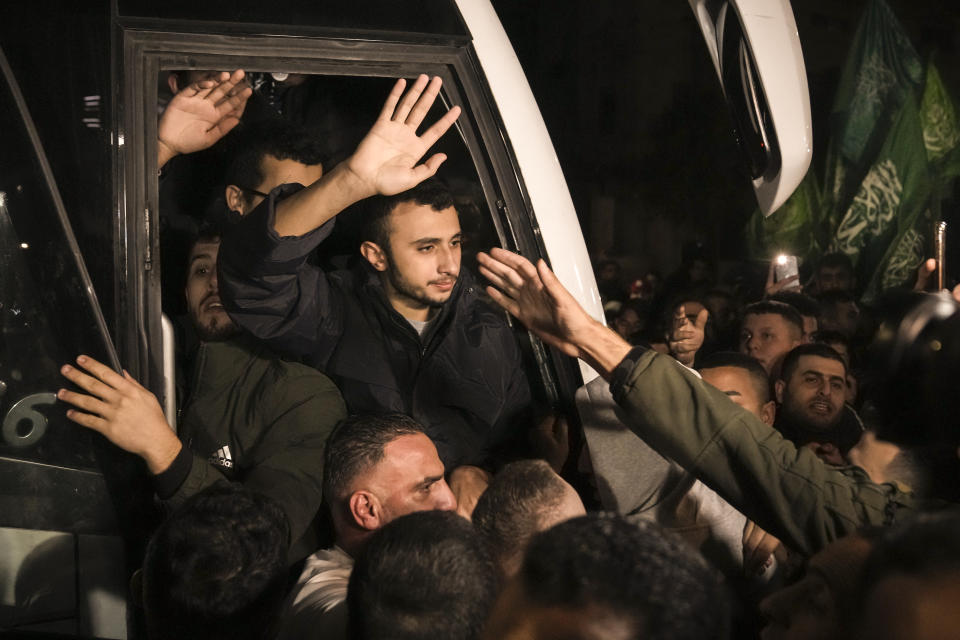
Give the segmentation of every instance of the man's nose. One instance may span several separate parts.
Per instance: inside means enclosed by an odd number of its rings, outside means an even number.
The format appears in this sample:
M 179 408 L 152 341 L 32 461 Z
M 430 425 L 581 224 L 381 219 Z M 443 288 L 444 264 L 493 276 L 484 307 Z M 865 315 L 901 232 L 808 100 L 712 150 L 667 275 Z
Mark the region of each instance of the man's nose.
M 444 479 L 438 482 L 443 485 L 437 489 L 435 498 L 434 509 L 439 510 L 454 511 L 457 507 L 457 501 L 452 491 Z
M 450 247 L 445 247 L 440 249 L 439 260 L 437 267 L 438 272 L 446 274 L 456 274 L 459 270 L 459 264 L 460 254 L 458 250 Z
M 218 293 L 218 271 L 215 265 L 211 270 L 209 279 L 208 283 L 208 287 L 213 293 Z

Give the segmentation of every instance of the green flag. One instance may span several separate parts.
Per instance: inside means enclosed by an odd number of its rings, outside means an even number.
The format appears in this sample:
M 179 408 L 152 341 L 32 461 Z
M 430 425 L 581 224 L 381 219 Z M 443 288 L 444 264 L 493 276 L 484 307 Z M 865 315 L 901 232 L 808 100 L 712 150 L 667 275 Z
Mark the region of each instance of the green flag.
M 818 241 L 817 225 L 821 208 L 820 197 L 820 189 L 813 171 L 809 169 L 802 182 L 790 197 L 779 209 L 769 216 L 764 216 L 759 209 L 755 210 L 747 226 L 747 237 L 750 254 L 755 258 L 770 259 L 776 254 L 783 253 L 814 259 L 821 253 L 821 245 Z
M 906 97 L 915 95 L 923 79 L 923 67 L 920 59 L 893 13 L 884 0 L 870 0 L 858 27 L 842 73 L 832 109 L 826 170 L 824 200 L 834 216 L 833 228 L 839 221 L 836 217 L 847 209 L 885 140 L 886 134 Z
M 914 98 L 908 97 L 904 102 L 893 125 L 851 203 L 842 216 L 831 244 L 831 251 L 841 251 L 851 257 L 859 274 L 868 282 L 863 294 L 863 302 L 872 303 L 883 289 L 902 284 L 914 272 L 923 256 L 932 221 L 929 210 L 931 182 L 918 107 Z

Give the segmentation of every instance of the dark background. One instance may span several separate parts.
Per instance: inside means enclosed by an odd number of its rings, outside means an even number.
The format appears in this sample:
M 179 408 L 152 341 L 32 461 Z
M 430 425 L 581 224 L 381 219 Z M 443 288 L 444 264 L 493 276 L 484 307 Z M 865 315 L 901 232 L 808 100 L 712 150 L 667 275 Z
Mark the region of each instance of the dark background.
M 653 268 L 667 274 L 679 264 L 681 244 L 696 240 L 712 246 L 721 262 L 748 257 L 742 229 L 756 206 L 751 187 L 741 170 L 728 116 L 707 50 L 689 5 L 684 1 L 599 0 L 590 2 L 563 0 L 492 0 L 522 64 L 550 132 L 576 206 L 591 253 L 617 256 L 631 275 Z M 814 168 L 822 177 L 827 125 L 838 77 L 867 0 L 792 0 L 805 60 L 813 114 Z M 887 0 L 924 62 L 932 55 L 955 103 L 960 93 L 960 7 L 955 0 Z M 960 241 L 954 229 L 950 242 Z

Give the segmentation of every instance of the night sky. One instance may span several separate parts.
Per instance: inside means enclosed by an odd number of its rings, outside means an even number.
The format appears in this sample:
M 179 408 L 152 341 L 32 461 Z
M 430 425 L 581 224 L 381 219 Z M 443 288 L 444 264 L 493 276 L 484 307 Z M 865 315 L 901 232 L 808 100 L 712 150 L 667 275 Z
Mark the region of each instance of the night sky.
M 680 245 L 694 239 L 713 245 L 721 261 L 746 257 L 742 229 L 756 205 L 751 187 L 741 170 L 725 106 L 704 43 L 687 2 L 608 0 L 587 3 L 556 0 L 493 0 L 495 6 L 524 67 L 557 150 L 592 253 L 605 252 L 621 258 L 627 268 L 671 270 L 679 260 Z M 826 126 L 839 74 L 866 0 L 794 0 L 793 5 L 805 58 L 814 124 L 814 167 L 820 172 L 826 145 Z M 960 96 L 960 13 L 955 0 L 888 0 L 924 61 L 932 54 L 953 97 Z

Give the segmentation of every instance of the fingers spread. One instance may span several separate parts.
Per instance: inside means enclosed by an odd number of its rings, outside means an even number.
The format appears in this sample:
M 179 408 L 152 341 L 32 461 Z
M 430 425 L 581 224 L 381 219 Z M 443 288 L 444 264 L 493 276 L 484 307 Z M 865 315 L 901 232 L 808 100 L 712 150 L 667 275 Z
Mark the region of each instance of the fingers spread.
M 435 123 L 428 128 L 420 137 L 426 148 L 431 146 L 451 127 L 460 115 L 461 111 L 460 106 L 454 106 Z
M 487 286 L 486 290 L 488 294 L 498 305 L 512 315 L 518 316 L 519 306 L 515 300 L 506 296 L 498 289 L 492 286 Z
M 107 427 L 107 421 L 97 416 L 75 410 L 68 410 L 66 413 L 67 418 L 80 425 L 94 430 L 100 433 L 104 433 Z
M 116 389 L 124 386 L 125 382 L 122 376 L 109 367 L 88 356 L 80 355 L 77 359 L 78 365 L 100 380 L 111 387 Z
M 428 78 L 425 74 L 421 74 L 416 80 L 409 90 L 405 93 L 394 111 L 391 119 L 397 122 L 406 122 L 408 116 L 420 97 L 428 83 Z
M 388 120 L 392 119 L 393 114 L 406 86 L 406 80 L 400 77 L 396 82 L 390 92 L 378 117 L 378 120 Z
M 441 78 L 436 76 L 430 79 L 423 93 L 419 97 L 404 121 L 407 124 L 416 128 L 422 123 L 439 93 L 442 82 Z
M 102 417 L 108 410 L 108 406 L 100 400 L 91 396 L 70 391 L 62 388 L 57 394 L 57 398 L 62 401 L 72 405 L 89 413 L 95 414 Z

